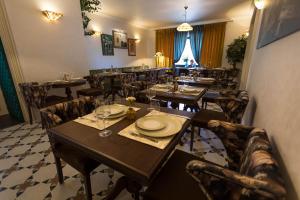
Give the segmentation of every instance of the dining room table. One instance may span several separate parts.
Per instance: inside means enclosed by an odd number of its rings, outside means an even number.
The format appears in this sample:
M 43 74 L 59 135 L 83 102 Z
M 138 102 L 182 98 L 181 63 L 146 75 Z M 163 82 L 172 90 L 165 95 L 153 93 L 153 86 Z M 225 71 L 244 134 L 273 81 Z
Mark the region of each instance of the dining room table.
M 143 186 L 149 186 L 154 179 L 156 175 L 170 155 L 171 154 L 190 124 L 190 120 L 194 114 L 190 112 L 182 111 L 166 108 L 162 108 L 158 111 L 150 111 L 147 104 L 134 103 L 134 107 L 136 111 L 136 120 L 128 119 L 124 117 L 117 120 L 108 122 L 109 126 L 108 129 L 112 131 L 111 135 L 107 137 L 100 137 L 98 126 L 88 125 L 92 122 L 83 123 L 81 118 L 77 119 L 47 130 L 50 143 L 58 143 L 69 145 L 85 154 L 89 158 L 93 159 L 119 172 L 123 175 L 116 183 L 113 189 L 105 199 L 115 199 L 122 190 L 125 189 L 132 194 L 135 199 L 139 199 L 140 192 Z M 180 123 L 174 131 L 173 129 L 173 135 L 166 137 L 153 137 L 158 131 L 150 132 L 153 136 L 152 140 L 149 136 L 142 135 L 136 133 L 132 135 L 130 129 L 136 127 L 138 119 L 145 119 L 146 116 L 162 118 L 166 120 L 170 129 L 176 126 L 172 124 Z M 120 106 L 126 106 L 122 102 Z
M 83 85 L 87 84 L 86 83 L 86 79 L 82 78 L 72 78 L 69 80 L 59 80 L 48 82 L 49 85 L 53 88 L 65 88 L 65 93 L 67 96 L 68 100 L 72 100 L 73 99 L 72 92 L 71 88 Z
M 184 109 L 186 109 L 189 107 L 192 109 L 198 110 L 198 102 L 203 96 L 206 92 L 207 88 L 202 87 L 179 85 L 177 90 L 175 91 L 173 90 L 174 86 L 173 84 L 155 84 L 157 85 L 153 85 L 150 89 L 155 91 L 155 95 L 154 99 L 156 99 L 162 101 L 171 102 L 172 104 L 171 105 L 174 109 L 178 108 L 178 104 L 185 104 Z M 147 89 L 146 89 L 142 91 L 141 90 L 140 95 L 147 96 Z
M 216 83 L 216 79 L 214 78 L 198 77 L 180 76 L 182 77 L 179 77 L 178 81 L 177 81 L 179 85 L 186 85 L 199 87 L 203 87 L 210 88 L 212 86 Z

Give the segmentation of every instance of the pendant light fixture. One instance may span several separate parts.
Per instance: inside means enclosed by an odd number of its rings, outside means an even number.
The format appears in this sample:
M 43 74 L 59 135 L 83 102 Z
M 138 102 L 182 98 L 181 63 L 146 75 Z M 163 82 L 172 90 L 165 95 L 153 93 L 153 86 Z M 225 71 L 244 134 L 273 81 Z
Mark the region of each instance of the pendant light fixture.
M 192 31 L 193 29 L 193 27 L 189 24 L 187 22 L 187 12 L 188 6 L 186 6 L 184 7 L 185 11 L 185 22 L 180 25 L 177 27 L 177 31 L 181 32 L 185 32 Z

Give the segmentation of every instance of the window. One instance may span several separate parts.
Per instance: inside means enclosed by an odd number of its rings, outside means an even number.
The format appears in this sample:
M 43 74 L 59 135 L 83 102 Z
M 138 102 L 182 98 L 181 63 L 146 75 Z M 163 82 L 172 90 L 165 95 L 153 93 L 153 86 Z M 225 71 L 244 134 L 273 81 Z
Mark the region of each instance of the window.
M 176 63 L 174 64 L 177 65 L 185 65 L 183 66 L 189 65 L 191 60 L 193 60 L 195 65 L 198 65 L 194 58 L 191 47 L 190 40 L 191 39 L 187 38 L 184 49 L 179 61 Z

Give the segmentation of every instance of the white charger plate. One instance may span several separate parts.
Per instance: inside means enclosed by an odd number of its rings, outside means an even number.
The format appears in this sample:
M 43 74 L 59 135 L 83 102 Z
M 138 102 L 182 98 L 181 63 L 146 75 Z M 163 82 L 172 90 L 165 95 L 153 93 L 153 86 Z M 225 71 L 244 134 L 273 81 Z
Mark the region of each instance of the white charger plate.
M 166 127 L 160 130 L 154 131 L 149 131 L 138 128 L 136 128 L 138 133 L 147 136 L 160 138 L 163 137 L 168 137 L 176 134 L 181 130 L 182 126 L 181 122 L 176 118 L 171 116 L 163 115 L 156 115 L 157 118 L 161 121 L 166 124 Z
M 105 107 L 109 107 L 111 111 L 111 114 L 106 118 L 108 119 L 112 119 L 121 117 L 125 115 L 126 115 L 126 113 L 128 109 L 128 107 L 120 105 L 114 104 L 112 105 L 105 105 Z
M 155 115 L 153 116 L 146 116 L 139 119 L 135 123 L 138 128 L 148 131 L 155 131 L 160 130 L 166 127 L 166 123 L 165 123 L 159 118 Z

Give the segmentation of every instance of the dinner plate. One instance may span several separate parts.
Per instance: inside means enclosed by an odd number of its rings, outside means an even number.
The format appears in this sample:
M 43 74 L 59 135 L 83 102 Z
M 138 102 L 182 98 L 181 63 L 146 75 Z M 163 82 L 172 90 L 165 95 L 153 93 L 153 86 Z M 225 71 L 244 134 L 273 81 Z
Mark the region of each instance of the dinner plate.
M 105 107 L 109 107 L 111 110 L 111 114 L 106 118 L 108 119 L 112 119 L 121 117 L 125 115 L 126 115 L 126 113 L 128 109 L 128 107 L 120 105 L 115 104 L 113 105 L 105 105 Z
M 136 126 L 141 129 L 148 131 L 155 131 L 160 130 L 166 127 L 166 123 L 165 123 L 161 120 L 160 120 L 159 116 L 155 115 L 151 116 L 146 116 L 141 118 L 136 121 Z
M 163 89 L 169 89 L 171 86 L 172 88 L 172 86 L 164 84 L 158 84 L 153 87 Z
M 160 138 L 163 137 L 168 137 L 176 134 L 181 130 L 182 126 L 181 122 L 175 117 L 171 116 L 163 115 L 157 115 L 157 116 L 160 120 L 166 124 L 166 127 L 160 130 L 154 131 L 149 131 L 141 129 L 137 127 L 136 128 L 138 133 L 147 136 Z

